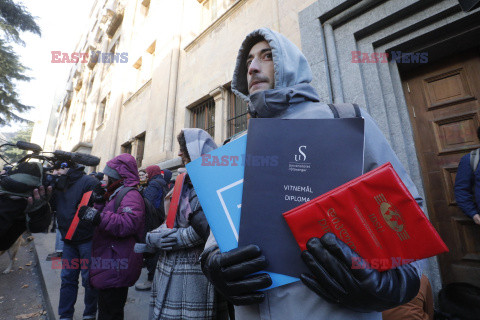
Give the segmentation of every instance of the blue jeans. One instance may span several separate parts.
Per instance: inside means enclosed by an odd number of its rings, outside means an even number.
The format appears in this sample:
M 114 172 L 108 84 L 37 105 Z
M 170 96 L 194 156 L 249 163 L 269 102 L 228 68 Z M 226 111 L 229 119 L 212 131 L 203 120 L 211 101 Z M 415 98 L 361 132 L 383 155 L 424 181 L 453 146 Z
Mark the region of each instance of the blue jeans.
M 62 238 L 62 237 L 60 232 L 58 228 L 57 227 L 56 231 L 55 252 L 63 252 L 64 241 L 63 243 Z
M 61 319 L 73 319 L 74 311 L 74 307 L 77 299 L 78 287 L 78 278 L 81 271 L 82 284 L 85 289 L 85 294 L 84 299 L 85 309 L 83 315 L 83 319 L 95 318 L 97 310 L 98 292 L 89 285 L 89 266 L 91 255 L 91 251 L 92 241 L 86 243 L 75 245 L 64 243 L 62 260 L 61 283 L 59 305 L 58 312 Z

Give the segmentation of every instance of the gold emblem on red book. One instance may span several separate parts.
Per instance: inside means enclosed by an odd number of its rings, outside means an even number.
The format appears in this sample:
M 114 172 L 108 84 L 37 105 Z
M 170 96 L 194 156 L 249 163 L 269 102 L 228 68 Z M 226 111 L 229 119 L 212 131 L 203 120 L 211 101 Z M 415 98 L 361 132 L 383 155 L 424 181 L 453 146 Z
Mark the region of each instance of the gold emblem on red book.
M 390 203 L 387 200 L 383 194 L 380 194 L 374 197 L 375 201 L 378 203 L 380 211 L 385 221 L 391 229 L 395 231 L 399 237 L 401 241 L 409 239 L 410 237 L 405 229 L 405 223 L 399 211 Z

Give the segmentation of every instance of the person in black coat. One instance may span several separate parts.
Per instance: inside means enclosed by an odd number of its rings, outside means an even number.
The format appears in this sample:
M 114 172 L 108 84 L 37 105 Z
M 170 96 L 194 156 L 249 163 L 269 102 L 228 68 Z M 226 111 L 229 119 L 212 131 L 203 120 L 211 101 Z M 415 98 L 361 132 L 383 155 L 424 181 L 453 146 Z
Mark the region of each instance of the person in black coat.
M 82 279 L 82 284 L 85 290 L 83 319 L 95 319 L 97 310 L 98 292 L 89 284 L 89 263 L 91 256 L 94 226 L 86 221 L 80 220 L 74 232 L 72 234 L 73 229 L 72 224 L 78 207 L 84 194 L 89 191 L 94 191 L 92 198 L 101 198 L 105 192 L 101 185 L 100 181 L 94 177 L 85 174 L 84 167 L 68 162 L 63 162 L 55 169 L 54 174 L 59 176 L 56 185 L 55 194 L 58 226 L 64 242 L 62 260 L 61 283 L 59 305 L 58 312 L 61 319 L 69 319 L 73 318 L 74 312 L 74 306 L 77 299 L 78 287 L 78 278 L 81 271 Z M 71 228 L 72 237 L 67 237 Z

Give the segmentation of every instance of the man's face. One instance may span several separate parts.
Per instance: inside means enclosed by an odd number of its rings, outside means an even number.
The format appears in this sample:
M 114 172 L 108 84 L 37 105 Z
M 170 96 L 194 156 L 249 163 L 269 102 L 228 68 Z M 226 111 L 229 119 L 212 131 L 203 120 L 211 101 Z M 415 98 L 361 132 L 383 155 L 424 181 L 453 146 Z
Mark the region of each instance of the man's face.
M 248 90 L 249 94 L 256 92 L 275 88 L 274 87 L 275 82 L 274 77 L 274 67 L 271 49 L 267 41 L 262 41 L 255 44 L 251 49 L 248 55 L 246 63 L 247 65 L 247 76 Z
M 183 165 L 185 165 L 190 162 L 190 160 L 188 156 L 187 158 L 186 152 L 181 149 L 183 148 L 180 148 L 180 150 L 178 154 L 179 157 L 181 157 Z
M 107 175 L 104 175 L 102 182 L 102 187 L 106 187 L 109 183 L 109 180 Z

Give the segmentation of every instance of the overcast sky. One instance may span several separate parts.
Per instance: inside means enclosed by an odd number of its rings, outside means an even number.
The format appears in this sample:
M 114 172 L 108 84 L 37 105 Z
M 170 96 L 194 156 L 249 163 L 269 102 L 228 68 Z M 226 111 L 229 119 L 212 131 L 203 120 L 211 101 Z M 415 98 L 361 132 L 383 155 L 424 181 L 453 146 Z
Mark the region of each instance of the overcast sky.
M 23 0 L 22 2 L 28 9 L 32 15 L 38 17 L 37 22 L 43 32 L 41 37 L 24 32 L 21 37 L 25 43 L 25 47 L 16 47 L 16 52 L 20 55 L 22 63 L 31 69 L 26 74 L 34 78 L 29 82 L 22 82 L 17 84 L 17 91 L 23 104 L 35 106 L 33 110 L 20 116 L 35 121 L 40 118 L 48 120 L 56 91 L 63 92 L 68 72 L 73 64 L 59 63 L 51 63 L 52 57 L 51 51 L 72 52 L 83 31 L 87 30 L 88 16 L 94 0 Z M 19 128 L 20 124 L 12 124 L 12 127 L 0 127 L 0 131 L 6 132 L 13 131 Z M 21 1 L 13 0 L 17 3 Z

